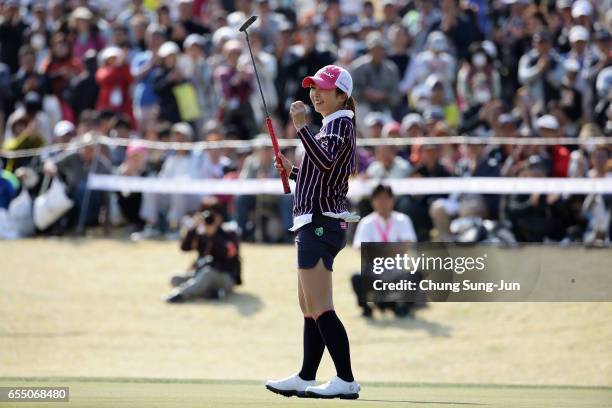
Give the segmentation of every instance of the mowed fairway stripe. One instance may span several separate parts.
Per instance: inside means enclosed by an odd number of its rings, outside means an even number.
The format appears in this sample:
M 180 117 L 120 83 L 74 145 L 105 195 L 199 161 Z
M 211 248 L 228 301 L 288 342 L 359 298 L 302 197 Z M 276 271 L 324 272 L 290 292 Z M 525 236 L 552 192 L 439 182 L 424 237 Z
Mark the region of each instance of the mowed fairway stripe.
M 178 380 L 169 379 L 71 378 L 0 378 L 0 387 L 12 386 L 59 386 L 70 387 L 70 403 L 52 403 L 51 407 L 102 407 L 159 408 L 246 407 L 258 408 L 307 406 L 314 407 L 425 407 L 429 408 L 468 407 L 563 408 L 567 407 L 596 408 L 609 407 L 612 400 L 612 387 L 519 386 L 486 385 L 433 384 L 365 383 L 358 401 L 323 400 L 309 400 L 277 396 L 267 391 L 258 381 Z M 0 407 L 39 407 L 41 403 L 0 403 Z

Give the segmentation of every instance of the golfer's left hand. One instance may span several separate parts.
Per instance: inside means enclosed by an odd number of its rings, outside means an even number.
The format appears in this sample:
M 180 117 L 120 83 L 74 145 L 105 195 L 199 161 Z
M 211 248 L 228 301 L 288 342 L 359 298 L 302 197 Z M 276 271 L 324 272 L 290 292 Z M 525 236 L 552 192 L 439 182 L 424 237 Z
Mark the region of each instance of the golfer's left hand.
M 288 175 L 291 171 L 293 165 L 283 154 L 279 152 L 278 155 L 278 160 L 275 160 L 275 167 L 279 174 L 281 173 L 283 169 L 285 170 Z

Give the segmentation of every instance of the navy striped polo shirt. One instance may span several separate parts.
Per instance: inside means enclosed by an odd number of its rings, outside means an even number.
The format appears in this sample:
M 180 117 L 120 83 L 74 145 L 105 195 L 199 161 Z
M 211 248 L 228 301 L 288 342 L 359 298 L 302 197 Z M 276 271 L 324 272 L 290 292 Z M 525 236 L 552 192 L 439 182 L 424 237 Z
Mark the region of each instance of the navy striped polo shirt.
M 335 218 L 344 218 L 348 213 L 349 206 L 346 197 L 348 190 L 348 178 L 354 172 L 355 160 L 356 136 L 352 120 L 354 113 L 350 110 L 339 110 L 323 118 L 321 130 L 314 136 L 306 126 L 302 127 L 297 133 L 305 149 L 305 155 L 299 167 L 294 166 L 288 177 L 296 181 L 293 212 L 294 224 L 291 230 L 295 230 L 311 221 L 312 213 L 316 211 Z

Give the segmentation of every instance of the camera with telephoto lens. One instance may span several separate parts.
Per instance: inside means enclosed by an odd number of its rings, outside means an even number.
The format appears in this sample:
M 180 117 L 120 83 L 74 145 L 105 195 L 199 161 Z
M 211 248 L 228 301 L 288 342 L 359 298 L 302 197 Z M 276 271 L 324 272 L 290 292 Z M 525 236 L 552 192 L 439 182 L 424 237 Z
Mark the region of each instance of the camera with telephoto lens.
M 213 212 L 206 210 L 202 212 L 201 215 L 206 225 L 210 225 L 214 224 L 215 220 L 215 215 Z

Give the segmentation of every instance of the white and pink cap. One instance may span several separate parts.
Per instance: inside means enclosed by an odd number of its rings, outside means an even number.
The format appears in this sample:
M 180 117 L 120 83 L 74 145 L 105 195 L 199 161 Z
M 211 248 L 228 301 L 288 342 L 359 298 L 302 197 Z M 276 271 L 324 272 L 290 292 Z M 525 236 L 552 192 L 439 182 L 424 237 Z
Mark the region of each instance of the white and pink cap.
M 347 70 L 341 67 L 334 65 L 327 65 L 316 72 L 314 76 L 305 77 L 302 82 L 302 87 L 307 88 L 314 84 L 321 89 L 330 90 L 337 87 L 350 97 L 353 89 L 353 81 L 351 76 Z

